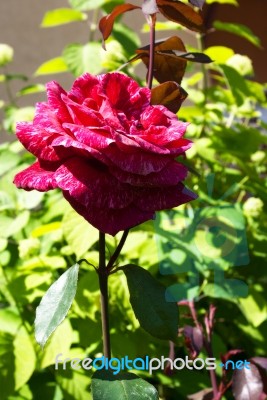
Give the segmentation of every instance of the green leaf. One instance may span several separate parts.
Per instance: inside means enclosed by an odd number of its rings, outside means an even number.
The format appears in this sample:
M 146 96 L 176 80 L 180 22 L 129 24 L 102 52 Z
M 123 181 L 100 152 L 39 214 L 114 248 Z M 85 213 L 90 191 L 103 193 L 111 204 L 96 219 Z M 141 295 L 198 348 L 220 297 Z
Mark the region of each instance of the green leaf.
M 123 270 L 126 276 L 130 294 L 130 301 L 137 319 L 139 320 L 141 327 L 153 336 L 161 339 L 174 340 L 177 338 L 178 330 L 178 309 L 176 304 L 172 302 L 166 302 L 165 295 L 166 288 L 161 283 L 154 279 L 148 271 L 138 266 L 129 264 L 123 267 Z
M 68 244 L 71 248 L 73 252 L 77 257 L 77 258 L 81 258 L 90 248 L 98 239 L 98 230 L 91 225 L 82 217 L 78 214 L 71 208 L 63 217 L 62 226 L 63 233 Z
M 87 15 L 77 10 L 75 10 L 67 8 L 60 8 L 58 9 L 51 10 L 47 12 L 46 12 L 41 24 L 41 27 L 48 28 L 46 27 L 51 27 L 65 24 L 78 21 L 83 21 L 87 19 Z
M 217 298 L 227 300 L 232 302 L 236 302 L 237 297 L 246 297 L 248 292 L 247 285 L 243 282 L 238 280 L 232 279 L 227 279 L 224 284 L 209 283 L 204 287 L 203 291 L 205 295 L 213 298 Z
M 99 8 L 100 7 L 106 3 L 107 3 L 107 0 L 69 0 L 70 5 L 75 9 L 83 11 L 85 11 Z
M 19 91 L 17 92 L 16 96 L 22 96 L 30 94 L 36 94 L 34 93 L 44 92 L 45 90 L 45 86 L 42 84 L 37 84 L 33 85 L 29 85 L 25 87 Z
M 19 160 L 19 156 L 16 154 L 12 152 L 7 149 L 7 150 L 4 151 L 0 153 L 0 176 L 5 174 L 5 173 L 9 171 L 17 165 Z
M 115 23 L 113 28 L 112 35 L 122 46 L 126 54 L 129 56 L 133 55 L 136 49 L 136 48 L 140 47 L 140 39 L 136 32 L 135 32 L 126 25 L 125 25 L 121 23 Z
M 102 65 L 101 53 L 103 50 L 101 44 L 97 42 L 90 42 L 85 45 L 79 44 L 71 44 L 66 47 L 63 52 L 63 58 L 70 71 L 76 76 L 82 75 L 85 71 L 93 74 L 97 74 L 101 72 L 103 68 Z
M 70 308 L 76 293 L 79 265 L 75 264 L 62 274 L 58 280 L 52 284 L 52 285 L 45 294 L 36 310 L 35 329 L 35 334 L 36 340 L 43 348 L 50 336 L 65 318 Z
M 47 344 L 47 345 L 41 355 L 42 356 L 40 364 L 40 367 L 43 369 L 51 365 L 55 364 L 56 355 L 62 353 L 65 357 L 69 356 L 69 351 L 72 343 L 73 337 L 73 331 L 70 323 L 68 319 L 65 319 L 61 325 L 57 329 Z
M 0 333 L 0 379 L 1 395 L 1 399 L 6 399 L 8 395 L 19 389 L 21 387 L 29 380 L 35 368 L 36 358 L 32 342 L 24 326 L 23 326 L 15 332 L 15 336 L 5 333 Z
M 250 92 L 245 79 L 233 68 L 227 65 L 221 64 L 220 63 L 219 67 L 222 71 L 226 79 L 233 96 L 235 99 L 237 105 L 240 106 L 244 103 L 245 99 L 250 96 Z
M 257 47 L 261 48 L 261 42 L 259 38 L 246 26 L 241 24 L 231 23 L 227 23 L 219 21 L 215 21 L 213 25 L 216 29 L 232 33 L 241 37 L 247 40 L 251 43 Z
M 223 46 L 211 46 L 204 51 L 209 57 L 217 63 L 225 63 L 228 59 L 234 55 L 234 51 L 230 48 Z
M 26 210 L 22 212 L 15 218 L 11 218 L 7 216 L 4 215 L 4 214 L 0 216 L 1 222 L 1 231 L 0 236 L 7 238 L 13 235 L 18 232 L 26 226 L 29 220 L 30 216 L 30 214 L 28 210 Z
M 81 370 L 77 371 L 69 369 L 67 370 L 60 369 L 59 371 L 56 371 L 56 380 L 60 387 L 62 391 L 64 396 L 64 400 L 92 400 L 91 394 L 89 393 L 91 381 L 91 377 L 87 374 Z
M 36 358 L 35 352 L 32 341 L 29 335 L 24 326 L 22 326 L 16 333 L 14 341 L 15 368 L 15 389 L 18 390 L 29 380 L 33 373 L 35 368 Z
M 239 299 L 239 306 L 242 312 L 248 321 L 250 323 L 255 327 L 257 327 L 261 325 L 266 319 L 267 311 L 266 298 L 263 296 L 252 287 L 249 292 L 250 292 L 249 296 L 243 299 Z
M 38 69 L 35 71 L 34 75 L 36 76 L 50 74 L 60 73 L 68 71 L 68 68 L 65 62 L 62 57 L 57 57 L 52 59 L 51 59 L 40 65 Z
M 158 400 L 159 396 L 154 386 L 150 384 L 144 380 L 135 375 L 131 373 L 120 373 L 114 376 L 111 371 L 98 371 L 93 374 L 92 380 L 92 390 L 93 400 L 115 400 Z
M 238 1 L 236 0 L 206 0 L 207 4 L 217 3 L 226 4 L 230 4 L 238 7 Z
M 3 399 L 5 399 L 14 392 L 15 386 L 14 368 L 15 360 L 13 342 L 14 338 L 12 335 L 5 333 L 0 333 L 0 379 L 1 395 Z

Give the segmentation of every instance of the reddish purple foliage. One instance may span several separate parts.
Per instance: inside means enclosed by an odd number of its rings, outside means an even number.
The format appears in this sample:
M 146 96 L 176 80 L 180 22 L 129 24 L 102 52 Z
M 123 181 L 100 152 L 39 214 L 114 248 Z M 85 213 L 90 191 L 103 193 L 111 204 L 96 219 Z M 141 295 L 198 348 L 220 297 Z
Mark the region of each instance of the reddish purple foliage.
M 16 175 L 14 182 L 20 189 L 45 191 L 58 188 L 63 191 L 63 195 L 75 210 L 94 226 L 103 232 L 114 235 L 119 231 L 127 229 L 153 218 L 155 211 L 175 207 L 197 197 L 181 183 L 187 175 L 187 168 L 174 159 L 191 147 L 191 142 L 183 138 L 187 124 L 178 120 L 177 116 L 161 105 L 150 106 L 151 91 L 146 88 L 142 88 L 132 79 L 119 73 L 113 73 L 94 76 L 86 73 L 75 81 L 71 90 L 67 93 L 55 81 L 47 84 L 48 102 L 37 104 L 33 123 L 22 122 L 17 125 L 17 136 L 27 150 L 37 157 L 36 163 Z

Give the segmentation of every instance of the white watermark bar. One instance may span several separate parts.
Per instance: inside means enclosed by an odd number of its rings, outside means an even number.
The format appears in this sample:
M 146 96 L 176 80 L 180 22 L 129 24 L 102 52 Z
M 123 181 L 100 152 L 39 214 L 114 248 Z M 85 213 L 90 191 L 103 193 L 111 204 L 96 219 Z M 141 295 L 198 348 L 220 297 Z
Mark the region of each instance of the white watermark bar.
M 125 370 L 136 370 L 145 371 L 152 375 L 154 371 L 163 370 L 167 367 L 171 370 L 177 370 L 177 371 L 185 369 L 192 370 L 200 370 L 204 369 L 209 370 L 215 370 L 217 366 L 216 358 L 197 358 L 193 360 L 189 359 L 189 357 L 172 359 L 162 356 L 159 358 L 152 358 L 148 357 L 131 359 L 127 356 L 120 358 L 113 357 L 113 358 L 100 357 L 92 359 L 88 358 L 81 359 L 79 358 L 64 358 L 62 352 L 55 357 L 55 368 L 57 371 L 60 367 L 65 370 L 69 368 L 76 370 L 82 369 L 87 370 L 112 370 L 114 375 L 116 375 Z M 239 360 L 235 362 L 228 360 L 224 365 L 220 362 L 219 366 L 221 367 L 240 370 L 243 369 L 250 369 L 250 363 L 246 360 Z

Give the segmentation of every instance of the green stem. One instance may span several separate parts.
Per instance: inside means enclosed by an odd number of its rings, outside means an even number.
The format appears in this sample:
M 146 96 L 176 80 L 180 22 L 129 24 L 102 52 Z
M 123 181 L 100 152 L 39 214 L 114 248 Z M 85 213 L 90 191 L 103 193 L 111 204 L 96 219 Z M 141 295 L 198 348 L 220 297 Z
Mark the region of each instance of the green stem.
M 148 75 L 147 82 L 147 87 L 151 89 L 152 88 L 152 84 L 154 72 L 154 59 L 155 39 L 155 31 L 156 17 L 156 13 L 151 15 L 150 14 L 149 18 L 150 36 L 150 40 L 149 59 Z
M 208 77 L 208 73 L 205 64 L 201 64 L 201 68 L 203 76 L 203 81 L 202 90 L 204 95 L 205 101 L 205 105 L 207 101 Z M 204 51 L 204 34 L 197 34 L 198 51 L 199 50 L 202 54 Z
M 110 338 L 109 321 L 108 298 L 108 271 L 106 267 L 105 256 L 105 234 L 99 231 L 99 267 L 98 271 L 100 291 L 101 307 L 102 332 L 103 340 L 103 353 L 105 357 L 110 359 L 111 355 Z
M 125 230 L 117 247 L 115 251 L 112 255 L 107 265 L 107 270 L 110 271 L 111 271 L 116 261 L 119 256 L 122 249 L 124 245 L 126 240 L 129 233 L 129 230 Z
M 11 104 L 11 105 L 16 106 L 16 102 L 13 96 L 11 88 L 9 83 L 9 79 L 7 78 L 8 74 L 8 71 L 6 65 L 4 68 L 4 72 L 6 76 L 6 78 L 4 82 L 5 84 L 6 91 L 8 98 L 8 99 Z

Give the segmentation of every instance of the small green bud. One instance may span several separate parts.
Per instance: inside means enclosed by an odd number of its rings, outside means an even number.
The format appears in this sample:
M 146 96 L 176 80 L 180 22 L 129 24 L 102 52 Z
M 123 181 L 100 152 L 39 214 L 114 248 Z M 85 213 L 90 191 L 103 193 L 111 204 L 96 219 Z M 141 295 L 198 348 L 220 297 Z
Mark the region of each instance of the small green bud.
M 264 204 L 260 198 L 252 197 L 250 197 L 250 198 L 246 200 L 243 206 L 243 210 L 246 217 L 256 218 L 259 217 L 263 210 L 263 208 Z
M 255 162 L 259 162 L 263 161 L 266 155 L 267 154 L 263 151 L 258 151 L 254 153 L 253 153 L 250 158 L 251 158 L 251 161 Z
M 226 64 L 231 67 L 235 69 L 243 76 L 250 76 L 254 74 L 252 62 L 250 58 L 246 56 L 238 54 L 235 54 L 227 60 Z
M 0 66 L 2 67 L 6 65 L 12 61 L 13 60 L 13 56 L 14 52 L 12 47 L 6 44 L 1 44 L 0 42 Z

